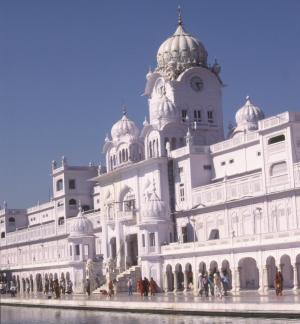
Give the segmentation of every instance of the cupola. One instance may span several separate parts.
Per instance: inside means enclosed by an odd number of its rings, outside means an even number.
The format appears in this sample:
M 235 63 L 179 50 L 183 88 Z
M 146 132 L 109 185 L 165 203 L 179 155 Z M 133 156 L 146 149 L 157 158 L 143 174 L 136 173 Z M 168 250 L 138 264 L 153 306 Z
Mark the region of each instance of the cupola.
M 78 215 L 73 219 L 70 228 L 70 233 L 69 237 L 72 238 L 76 237 L 89 236 L 93 236 L 93 225 L 91 221 L 82 213 L 82 209 L 80 205 Z
M 169 79 L 176 79 L 182 72 L 188 68 L 195 66 L 207 66 L 207 52 L 205 48 L 201 42 L 197 39 L 189 34 L 184 30 L 181 13 L 179 8 L 178 21 L 177 29 L 174 34 L 162 43 L 158 50 L 157 55 L 157 71 L 161 72 L 169 77 Z
M 250 131 L 257 130 L 258 128 L 258 121 L 262 119 L 264 119 L 264 114 L 262 110 L 258 107 L 253 105 L 251 101 L 249 95 L 248 97 L 247 95 L 245 104 L 237 111 L 235 117 L 237 126 L 234 131 L 235 133 L 241 131 Z
M 135 123 L 128 118 L 126 110 L 124 108 L 122 118 L 112 126 L 111 132 L 112 140 L 116 142 L 116 141 L 120 141 L 122 139 L 126 138 L 130 141 L 136 140 L 138 138 L 139 134 L 139 130 Z

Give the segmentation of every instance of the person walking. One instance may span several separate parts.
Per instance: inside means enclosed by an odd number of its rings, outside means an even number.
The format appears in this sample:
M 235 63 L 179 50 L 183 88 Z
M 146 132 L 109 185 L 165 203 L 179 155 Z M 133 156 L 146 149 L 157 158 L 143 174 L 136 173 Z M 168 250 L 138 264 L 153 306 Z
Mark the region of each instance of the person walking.
M 224 293 L 224 297 L 225 296 L 229 295 L 227 293 L 229 285 L 229 279 L 228 279 L 226 271 L 223 271 L 222 275 L 221 276 L 221 281 Z
M 90 283 L 89 279 L 86 279 L 86 291 L 88 295 L 89 297 L 91 293 L 90 285 Z
M 153 278 L 154 277 L 151 277 L 149 285 L 150 289 L 150 295 L 153 296 L 154 296 L 157 290 L 157 285 Z
M 145 296 L 147 297 L 149 293 L 149 281 L 145 276 L 143 282 L 143 286 L 144 296 Z
M 220 277 L 219 273 L 215 273 L 214 276 L 214 288 L 215 296 L 221 299 L 222 299 L 222 290 Z
M 276 271 L 275 282 L 275 286 L 276 296 L 282 296 L 283 286 L 283 277 L 281 271 Z
M 55 298 L 58 299 L 60 298 L 60 289 L 58 279 L 55 279 L 54 282 L 53 286 L 55 287 L 53 287 L 55 294 Z
M 137 282 L 137 290 L 140 294 L 141 297 L 144 295 L 143 282 L 142 278 L 140 278 Z
M 212 272 L 210 272 L 208 276 L 208 284 L 210 291 L 211 296 L 213 297 L 214 295 L 214 277 Z
M 133 282 L 131 277 L 130 276 L 127 282 L 128 292 L 128 296 L 132 296 L 133 292 Z
M 201 296 L 201 298 L 204 290 L 203 283 L 203 277 L 201 272 L 198 277 L 198 296 Z
M 202 283 L 205 294 L 205 297 L 208 297 L 209 291 L 208 276 L 206 272 L 202 277 Z
M 108 286 L 108 297 L 111 298 L 113 296 L 114 292 L 114 287 L 113 282 L 114 281 L 110 280 Z
M 49 291 L 49 281 L 46 277 L 45 281 L 44 290 L 44 294 L 47 295 L 48 295 Z

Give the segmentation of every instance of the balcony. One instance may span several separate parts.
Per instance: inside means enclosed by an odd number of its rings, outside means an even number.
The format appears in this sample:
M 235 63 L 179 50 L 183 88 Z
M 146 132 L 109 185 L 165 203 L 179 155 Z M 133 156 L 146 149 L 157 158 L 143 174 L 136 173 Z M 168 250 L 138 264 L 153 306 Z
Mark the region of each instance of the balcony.
M 118 219 L 121 221 L 135 221 L 136 219 L 136 209 L 131 209 L 133 210 L 120 211 L 118 214 Z

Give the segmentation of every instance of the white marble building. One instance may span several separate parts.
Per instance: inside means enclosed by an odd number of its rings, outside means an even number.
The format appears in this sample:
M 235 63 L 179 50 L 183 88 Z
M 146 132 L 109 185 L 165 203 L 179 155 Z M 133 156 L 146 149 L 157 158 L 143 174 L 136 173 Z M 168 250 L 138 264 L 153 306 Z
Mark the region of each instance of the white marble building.
M 224 136 L 222 102 L 223 84 L 220 75 L 221 67 L 215 62 L 212 66 L 207 63 L 208 54 L 203 44 L 185 31 L 179 15 L 177 30 L 159 48 L 157 55 L 157 68 L 146 75 L 145 95 L 148 99 L 149 115 L 140 129 L 123 111 L 123 116 L 111 127 L 111 136 L 106 136 L 103 149 L 106 159 L 106 168 L 93 166 L 81 167 L 70 166 L 63 157 L 61 167 L 52 162 L 53 198 L 49 202 L 27 209 L 11 209 L 6 206 L 0 211 L 1 271 L 16 277 L 21 291 L 25 280 L 29 278 L 33 290 L 42 290 L 45 277 L 70 277 L 77 292 L 82 292 L 87 275 L 86 264 L 89 258 L 102 265 L 103 275 L 109 266 L 120 283 L 130 273 L 154 278 L 164 291 L 189 290 L 201 271 L 227 270 L 230 276 L 230 285 L 234 292 L 252 289 L 264 292 L 272 288 L 276 268 L 282 270 L 285 288 L 298 289 L 300 276 L 300 112 L 286 112 L 266 119 L 261 109 L 253 104 L 248 96 L 236 113 L 236 126 L 231 128 L 226 140 Z M 83 210 L 77 217 L 79 200 Z

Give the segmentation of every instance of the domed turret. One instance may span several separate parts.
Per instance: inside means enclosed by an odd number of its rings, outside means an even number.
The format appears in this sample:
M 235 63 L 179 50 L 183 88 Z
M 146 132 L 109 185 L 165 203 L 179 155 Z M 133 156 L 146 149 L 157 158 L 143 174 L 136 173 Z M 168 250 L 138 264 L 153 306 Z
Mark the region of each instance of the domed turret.
M 176 30 L 174 34 L 161 44 L 157 53 L 157 70 L 164 73 L 168 75 L 170 79 L 176 79 L 179 74 L 188 68 L 195 66 L 207 66 L 207 52 L 204 46 L 200 41 L 189 34 L 184 30 L 181 16 L 181 12 L 179 11 L 178 25 Z
M 236 113 L 235 117 L 237 126 L 234 131 L 235 132 L 256 130 L 258 127 L 258 121 L 264 118 L 264 114 L 262 110 L 258 107 L 253 105 L 251 101 L 249 96 L 246 97 L 246 102 Z
M 172 101 L 168 99 L 169 98 L 165 95 L 164 95 L 158 104 L 157 111 L 157 116 L 162 119 L 167 121 L 168 122 L 176 120 L 177 114 L 176 108 Z
M 93 236 L 93 225 L 92 223 L 88 218 L 83 215 L 81 206 L 80 205 L 78 214 L 73 220 L 70 227 L 70 236 L 68 237 L 72 237 L 89 236 Z
M 165 220 L 168 216 L 168 209 L 166 203 L 160 199 L 156 193 L 156 189 L 154 181 L 153 183 L 153 187 L 151 195 L 150 193 L 150 198 L 146 204 L 142 219 L 143 219 L 143 223 L 151 223 L 155 221 L 156 222 L 160 220 Z
M 128 120 L 127 114 L 125 109 L 123 112 L 123 117 L 117 122 L 112 126 L 111 132 L 112 140 L 115 141 L 119 141 L 122 137 L 126 137 L 130 140 L 133 140 L 138 138 L 139 134 L 139 130 L 135 123 L 129 119 Z

